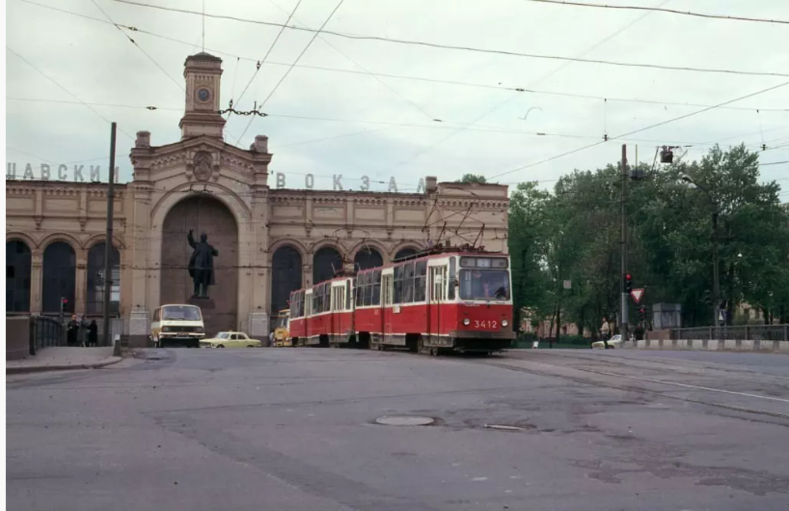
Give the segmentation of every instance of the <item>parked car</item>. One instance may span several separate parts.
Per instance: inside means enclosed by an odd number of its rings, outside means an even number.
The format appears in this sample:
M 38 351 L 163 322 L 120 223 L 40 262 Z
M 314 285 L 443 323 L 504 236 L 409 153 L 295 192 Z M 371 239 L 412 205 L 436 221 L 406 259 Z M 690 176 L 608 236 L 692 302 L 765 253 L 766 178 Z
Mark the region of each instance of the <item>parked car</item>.
M 622 338 L 620 334 L 617 334 L 607 341 L 608 345 L 608 349 L 613 349 L 620 346 L 622 341 Z M 592 344 L 592 349 L 606 349 L 605 342 L 603 341 L 597 341 Z
M 258 348 L 263 346 L 263 343 L 259 340 L 249 338 L 244 332 L 230 331 L 220 332 L 215 336 L 216 337 L 200 340 L 200 347 L 211 348 Z

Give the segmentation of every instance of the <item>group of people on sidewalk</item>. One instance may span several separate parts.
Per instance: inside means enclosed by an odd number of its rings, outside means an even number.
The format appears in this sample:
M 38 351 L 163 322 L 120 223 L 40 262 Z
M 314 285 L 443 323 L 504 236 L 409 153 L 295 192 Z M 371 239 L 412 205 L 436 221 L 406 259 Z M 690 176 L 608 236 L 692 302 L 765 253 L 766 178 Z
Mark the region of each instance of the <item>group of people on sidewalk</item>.
M 83 316 L 78 320 L 77 316 L 73 315 L 67 326 L 67 346 L 74 347 L 80 346 L 85 347 L 96 347 L 98 344 L 98 326 L 95 319 L 88 323 Z

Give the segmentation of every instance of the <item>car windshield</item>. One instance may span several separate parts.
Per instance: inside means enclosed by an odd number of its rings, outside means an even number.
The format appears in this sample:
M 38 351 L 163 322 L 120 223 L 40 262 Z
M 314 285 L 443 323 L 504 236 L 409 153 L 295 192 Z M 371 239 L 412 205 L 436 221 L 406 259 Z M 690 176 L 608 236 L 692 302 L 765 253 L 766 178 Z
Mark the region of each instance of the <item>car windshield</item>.
M 510 298 L 509 281 L 509 275 L 507 270 L 460 270 L 460 298 L 466 300 L 506 300 Z
M 220 339 L 225 339 L 229 338 L 229 332 L 219 332 L 216 337 Z
M 197 321 L 202 320 L 199 308 L 192 306 L 170 306 L 163 308 L 162 317 L 165 320 L 174 320 Z

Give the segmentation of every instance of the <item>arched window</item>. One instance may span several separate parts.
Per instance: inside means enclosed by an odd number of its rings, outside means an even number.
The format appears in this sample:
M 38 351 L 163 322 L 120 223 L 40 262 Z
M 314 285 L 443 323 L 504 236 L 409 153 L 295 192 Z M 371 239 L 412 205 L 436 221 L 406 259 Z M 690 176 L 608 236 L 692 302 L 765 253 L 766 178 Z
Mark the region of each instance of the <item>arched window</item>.
M 6 258 L 6 308 L 7 312 L 22 312 L 26 313 L 30 311 L 31 271 L 31 252 L 27 244 L 22 241 L 17 240 L 7 241 Z
M 104 287 L 105 283 L 105 243 L 101 242 L 92 246 L 88 253 L 86 311 L 90 315 L 103 314 Z M 113 246 L 111 256 L 111 274 L 109 279 L 111 283 L 110 300 L 110 314 L 119 314 L 120 296 L 120 254 L 117 248 Z
M 300 254 L 295 248 L 288 246 L 283 246 L 276 250 L 272 258 L 271 304 L 271 314 L 275 314 L 281 310 L 288 308 L 288 301 L 290 293 L 302 287 L 302 259 Z
M 383 259 L 381 254 L 373 248 L 366 246 L 358 251 L 355 257 L 354 261 L 355 269 L 358 271 L 383 266 Z
M 43 258 L 43 295 L 42 312 L 51 314 L 60 312 L 61 301 L 62 297 L 67 301 L 64 310 L 68 313 L 73 313 L 75 309 L 76 259 L 76 255 L 70 244 L 63 242 L 54 242 L 46 247 Z
M 413 248 L 403 248 L 396 253 L 394 261 L 398 261 L 397 260 L 417 254 L 417 250 Z
M 334 273 L 342 269 L 342 258 L 339 252 L 335 249 L 331 247 L 324 247 L 316 252 L 313 259 L 313 285 L 317 284 L 324 281 L 329 280 L 334 277 Z

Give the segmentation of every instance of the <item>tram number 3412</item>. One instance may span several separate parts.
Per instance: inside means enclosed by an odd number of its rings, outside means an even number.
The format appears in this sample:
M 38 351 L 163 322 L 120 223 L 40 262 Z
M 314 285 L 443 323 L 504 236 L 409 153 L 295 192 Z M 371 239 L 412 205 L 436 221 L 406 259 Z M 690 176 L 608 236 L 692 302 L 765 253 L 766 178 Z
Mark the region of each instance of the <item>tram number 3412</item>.
M 494 329 L 498 328 L 498 322 L 495 320 L 473 320 L 473 328 L 481 328 Z

